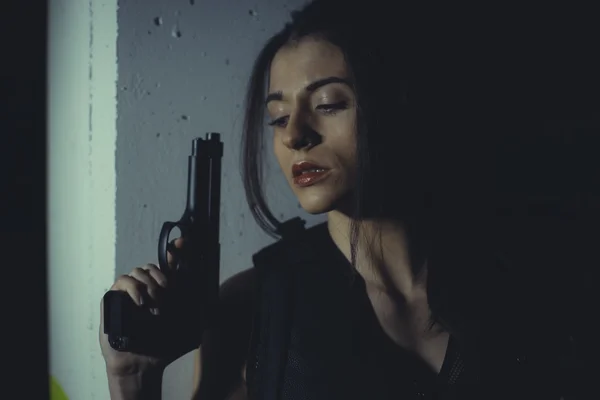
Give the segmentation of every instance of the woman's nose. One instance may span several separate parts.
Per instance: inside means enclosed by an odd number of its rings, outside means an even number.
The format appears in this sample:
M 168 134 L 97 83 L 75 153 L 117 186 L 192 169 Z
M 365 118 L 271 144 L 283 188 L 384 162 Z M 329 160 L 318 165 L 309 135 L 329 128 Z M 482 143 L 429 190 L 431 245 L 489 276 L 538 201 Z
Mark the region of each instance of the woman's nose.
M 287 126 L 282 139 L 285 146 L 292 150 L 299 150 L 311 148 L 320 142 L 320 135 L 311 128 L 308 124 L 297 121 L 291 122 Z

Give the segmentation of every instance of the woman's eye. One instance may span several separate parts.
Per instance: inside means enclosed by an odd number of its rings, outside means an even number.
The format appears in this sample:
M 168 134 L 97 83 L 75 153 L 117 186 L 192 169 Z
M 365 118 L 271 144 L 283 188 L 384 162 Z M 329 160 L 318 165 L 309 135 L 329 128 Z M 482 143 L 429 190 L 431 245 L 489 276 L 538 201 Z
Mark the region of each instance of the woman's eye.
M 286 126 L 289 119 L 289 116 L 284 116 L 271 121 L 267 124 L 270 126 L 284 127 Z
M 325 114 L 327 115 L 331 114 L 335 114 L 337 111 L 342 110 L 347 108 L 347 102 L 343 101 L 344 102 L 340 102 L 331 104 L 326 104 L 318 105 L 316 108 L 321 111 Z

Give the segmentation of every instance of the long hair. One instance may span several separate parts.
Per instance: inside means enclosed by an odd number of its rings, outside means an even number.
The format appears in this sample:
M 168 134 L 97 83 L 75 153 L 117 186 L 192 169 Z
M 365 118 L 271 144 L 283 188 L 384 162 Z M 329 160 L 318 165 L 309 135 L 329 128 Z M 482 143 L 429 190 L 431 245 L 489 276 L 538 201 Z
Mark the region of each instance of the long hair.
M 437 296 L 440 285 L 435 285 L 436 273 L 429 260 L 433 237 L 432 189 L 434 181 L 432 164 L 427 147 L 432 141 L 432 131 L 423 120 L 410 113 L 411 97 L 410 84 L 411 80 L 410 49 L 407 38 L 394 28 L 395 35 L 391 35 L 387 22 L 376 23 L 385 15 L 370 12 L 349 2 L 330 0 L 315 0 L 300 10 L 292 13 L 292 20 L 278 33 L 269 40 L 259 54 L 254 64 L 246 95 L 244 130 L 242 140 L 242 166 L 244 186 L 250 209 L 259 226 L 272 237 L 278 238 L 280 223 L 270 210 L 264 196 L 263 179 L 265 99 L 270 65 L 277 51 L 287 44 L 309 36 L 328 41 L 340 49 L 344 57 L 356 97 L 356 162 L 357 166 L 350 242 L 352 266 L 356 266 L 356 251 L 360 230 L 360 221 L 366 219 L 392 219 L 400 221 L 406 227 L 411 264 L 417 275 L 428 259 L 428 291 L 430 292 L 431 326 L 436 322 L 449 327 L 453 322 L 449 312 L 437 312 L 442 309 L 453 309 L 444 298 Z M 379 9 L 373 4 L 369 4 L 370 11 Z

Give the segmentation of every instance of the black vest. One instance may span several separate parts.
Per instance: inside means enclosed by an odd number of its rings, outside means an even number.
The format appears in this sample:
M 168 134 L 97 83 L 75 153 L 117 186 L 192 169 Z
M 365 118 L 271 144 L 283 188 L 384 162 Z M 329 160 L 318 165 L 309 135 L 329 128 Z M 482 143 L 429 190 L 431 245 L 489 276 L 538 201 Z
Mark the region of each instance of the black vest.
M 443 367 L 439 375 L 435 375 L 419 360 L 392 343 L 379 325 L 366 293 L 363 279 L 353 271 L 350 264 L 330 238 L 326 224 L 321 224 L 302 232 L 291 233 L 278 242 L 258 252 L 253 258 L 257 273 L 256 310 L 248 360 L 247 377 L 249 397 L 254 400 L 407 399 L 436 399 L 457 398 L 459 392 L 485 386 L 497 394 L 505 390 L 509 398 L 533 398 L 558 399 L 568 391 L 564 386 L 565 374 L 560 365 L 562 353 L 556 351 L 556 343 L 552 342 L 552 351 L 548 351 L 546 336 L 527 338 L 512 334 L 511 325 L 500 332 L 480 335 L 470 343 L 464 344 L 451 336 Z

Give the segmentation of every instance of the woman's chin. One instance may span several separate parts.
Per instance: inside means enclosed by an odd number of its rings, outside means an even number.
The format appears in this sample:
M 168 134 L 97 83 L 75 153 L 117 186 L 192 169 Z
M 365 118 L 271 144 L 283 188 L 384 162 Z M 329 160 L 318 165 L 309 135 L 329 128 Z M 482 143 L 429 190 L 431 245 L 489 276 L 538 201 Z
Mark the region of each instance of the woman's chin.
M 313 215 L 317 215 L 331 212 L 340 208 L 341 203 L 339 197 L 327 196 L 305 196 L 304 198 L 300 197 L 298 198 L 300 206 L 308 213 Z
M 310 214 L 315 215 L 323 214 L 333 210 L 334 208 L 334 202 L 328 201 L 329 199 L 318 198 L 299 199 L 299 203 L 303 210 Z
M 301 202 L 301 206 L 303 210 L 312 215 L 318 215 L 327 213 L 333 210 L 334 209 L 330 207 L 318 206 L 313 204 L 307 205 L 303 205 Z

